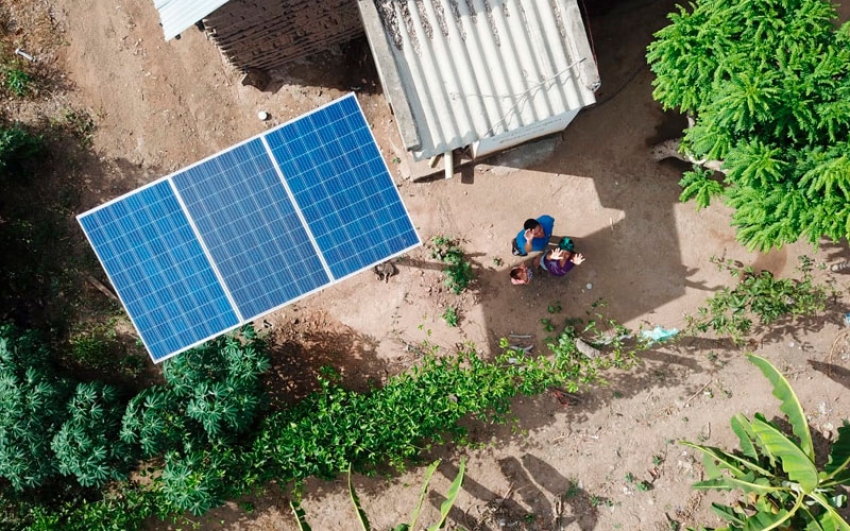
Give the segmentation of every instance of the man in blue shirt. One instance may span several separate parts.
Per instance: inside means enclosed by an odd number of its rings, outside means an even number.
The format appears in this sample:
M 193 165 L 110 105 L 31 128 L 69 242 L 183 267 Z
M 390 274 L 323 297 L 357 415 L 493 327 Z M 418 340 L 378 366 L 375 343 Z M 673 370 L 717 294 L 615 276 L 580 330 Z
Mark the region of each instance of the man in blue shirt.
M 541 252 L 546 250 L 553 231 L 555 219 L 548 215 L 543 215 L 536 219 L 529 219 L 525 221 L 523 230 L 518 233 L 516 237 L 516 248 L 521 256 L 525 256 L 530 252 Z

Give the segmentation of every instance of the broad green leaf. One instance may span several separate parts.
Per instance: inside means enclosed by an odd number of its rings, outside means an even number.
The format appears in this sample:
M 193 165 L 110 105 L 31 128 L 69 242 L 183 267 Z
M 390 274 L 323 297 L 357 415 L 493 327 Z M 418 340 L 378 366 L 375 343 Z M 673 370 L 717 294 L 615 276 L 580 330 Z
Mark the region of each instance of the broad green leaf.
M 795 501 L 794 507 L 789 511 L 781 509 L 775 514 L 762 510 L 749 517 L 744 528 L 748 531 L 769 531 L 778 529 L 794 515 L 801 506 L 804 497 L 801 493 Z
M 742 414 L 738 413 L 732 417 L 730 422 L 734 433 L 738 436 L 742 453 L 757 462 L 760 457 L 757 449 L 753 442 L 755 436 L 753 432 L 749 420 Z
M 742 526 L 746 524 L 746 514 L 737 510 L 732 507 L 715 503 L 711 503 L 711 509 L 722 518 L 735 524 Z
M 751 492 L 762 495 L 779 492 L 788 490 L 786 488 L 772 485 L 765 479 L 763 477 L 761 480 L 748 478 L 749 479 L 742 479 L 730 477 L 726 479 L 729 484 L 735 488 L 739 488 L 748 493 Z
M 825 480 L 832 479 L 842 472 L 845 471 L 850 463 L 850 426 L 845 425 L 838 428 L 838 438 L 832 446 L 828 462 L 824 467 L 824 472 L 826 473 Z
M 440 508 L 441 516 L 439 522 L 428 528 L 428 531 L 437 531 L 443 527 L 448 515 L 456 500 L 459 494 L 465 470 L 465 459 L 462 459 L 459 465 L 459 470 L 455 479 L 454 479 L 446 496 L 446 500 L 442 503 Z
M 696 482 L 691 485 L 691 488 L 695 490 L 732 490 L 737 488 L 726 480 L 730 479 L 727 475 L 723 477 Z
M 746 458 L 725 451 L 719 448 L 704 446 L 685 441 L 680 441 L 680 444 L 694 448 L 699 450 L 708 456 L 720 462 L 721 467 L 730 471 L 736 477 L 742 477 L 747 473 L 747 469 L 765 477 L 773 477 L 775 474 Z
M 773 386 L 773 395 L 781 401 L 780 410 L 786 414 L 793 431 L 800 441 L 800 448 L 810 462 L 814 462 L 814 451 L 808 424 L 805 415 L 797 397 L 786 378 L 766 359 L 748 353 L 747 358 L 761 370 Z
M 294 500 L 290 500 L 290 506 L 294 514 L 295 514 L 297 523 L 300 531 L 311 531 L 311 528 L 308 524 L 306 520 L 306 514 L 304 510 L 298 501 L 293 499 Z
M 372 531 L 367 517 L 361 505 L 360 501 L 353 484 L 352 477 L 351 464 L 349 464 L 348 473 L 348 483 L 349 493 L 363 531 Z
M 423 503 L 426 496 L 427 490 L 430 480 L 440 463 L 440 460 L 435 460 L 427 469 L 425 479 L 422 485 L 418 502 L 413 511 L 410 518 L 409 529 L 415 530 L 415 525 L 417 520 Z
M 797 482 L 805 493 L 811 493 L 818 485 L 818 472 L 812 460 L 803 452 L 799 446 L 774 426 L 758 418 L 753 418 L 752 427 L 755 433 L 769 451 L 780 459 L 784 471 L 792 481 Z
M 850 531 L 850 525 L 836 510 L 829 502 L 829 500 L 822 494 L 818 492 L 808 493 L 809 497 L 817 501 L 818 503 L 826 512 L 822 521 L 831 523 L 837 531 Z
M 726 476 L 726 477 L 692 483 L 692 488 L 696 490 L 733 490 L 737 488 L 749 493 L 750 492 L 761 495 L 780 492 L 788 490 L 787 488 L 772 485 L 765 479 L 758 480 L 751 477 L 744 479 L 735 478 Z

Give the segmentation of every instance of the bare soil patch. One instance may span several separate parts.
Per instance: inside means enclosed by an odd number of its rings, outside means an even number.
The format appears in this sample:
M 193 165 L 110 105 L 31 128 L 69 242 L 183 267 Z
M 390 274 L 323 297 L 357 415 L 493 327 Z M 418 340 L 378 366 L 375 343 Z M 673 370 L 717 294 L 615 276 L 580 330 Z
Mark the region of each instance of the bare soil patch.
M 824 265 L 850 258 L 845 242 L 816 249 L 797 244 L 760 256 L 737 245 L 723 204 L 700 211 L 678 201 L 681 164 L 670 160 L 660 164 L 648 158 L 647 146 L 678 134 L 685 120 L 663 112 L 651 99 L 652 77 L 644 61 L 645 48 L 675 2 L 633 0 L 596 6 L 589 23 L 603 84 L 596 107 L 585 110 L 563 134 L 535 142 L 466 169 L 462 178 L 416 185 L 397 177 L 401 193 L 423 240 L 443 235 L 459 239 L 477 274 L 473 289 L 458 297 L 446 289 L 441 265 L 424 247 L 395 262 L 398 273 L 384 281 L 366 272 L 256 323 L 274 338 L 276 350 L 268 382 L 278 404 L 288 403 L 315 389 L 315 370 L 324 365 L 336 366 L 351 387 L 364 390 L 417 363 L 422 340 L 450 351 L 460 343 L 473 342 L 484 355 L 497 352 L 499 339 L 511 333 L 528 334 L 537 352 L 545 352 L 546 332 L 539 321 L 583 317 L 596 299 L 605 299 L 609 315 L 628 325 L 679 327 L 713 290 L 731 281 L 708 262 L 711 256 L 723 256 L 781 275 L 790 275 L 803 253 Z M 449 525 L 474 530 L 666 530 L 715 521 L 707 508 L 714 497 L 690 491 L 690 483 L 701 478 L 701 466 L 676 440 L 706 441 L 730 448 L 735 442 L 727 420 L 736 412 L 778 415 L 778 406 L 757 370 L 723 343 L 688 337 L 677 345 L 647 352 L 636 370 L 610 374 L 607 385 L 584 391 L 579 403 L 565 407 L 552 395 L 516 400 L 516 427 L 469 424 L 478 446 L 465 449 L 441 448 L 432 455 L 443 459 L 421 521 L 433 521 L 462 454 L 468 457 L 468 473 Z M 70 109 L 90 116 L 96 128 L 84 134 L 91 147 L 74 160 L 68 173 L 80 195 L 64 215 L 74 231 L 74 215 L 310 110 L 349 91 L 355 90 L 391 170 L 397 173 L 398 133 L 384 99 L 364 40 L 281 70 L 266 93 L 242 85 L 200 31 L 188 30 L 179 41 L 164 42 L 151 0 L 80 3 L 67 0 L 26 0 L 4 5 L 17 22 L 4 44 L 32 52 L 50 84 L 24 102 L 3 101 L 5 119 L 50 119 Z M 843 327 L 844 300 L 837 299 L 827 313 L 807 323 L 761 337 L 749 349 L 773 361 L 788 374 L 814 426 L 827 438 L 849 413 L 850 345 Z M 546 213 L 556 217 L 556 234 L 573 236 L 587 261 L 563 279 L 541 278 L 526 288 L 510 286 L 506 271 L 517 262 L 508 244 L 527 218 Z M 216 510 L 197 521 L 202 529 L 295 531 L 285 492 L 271 486 L 255 495 Z M 375 528 L 384 530 L 406 519 L 419 493 L 421 469 L 375 478 L 356 477 L 356 485 Z M 309 481 L 304 506 L 315 530 L 355 530 L 357 526 L 343 479 L 333 482 Z M 846 291 L 848 278 L 826 268 L 816 273 Z M 458 309 L 460 327 L 449 327 L 441 317 L 449 305 Z M 92 301 L 104 296 L 90 286 L 81 288 Z M 177 525 L 154 522 L 151 529 L 177 529 Z M 546 308 L 557 303 L 563 311 L 551 315 Z M 257 120 L 259 110 L 270 113 L 269 121 Z M 90 272 L 106 282 L 95 265 Z

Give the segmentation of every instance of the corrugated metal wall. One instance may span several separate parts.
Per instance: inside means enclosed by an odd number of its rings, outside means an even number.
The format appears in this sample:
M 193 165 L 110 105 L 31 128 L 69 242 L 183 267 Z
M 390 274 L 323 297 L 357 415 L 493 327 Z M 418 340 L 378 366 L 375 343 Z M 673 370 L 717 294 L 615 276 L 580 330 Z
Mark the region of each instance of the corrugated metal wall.
M 267 70 L 280 67 L 296 59 L 322 51 L 363 34 L 363 27 L 355 0 L 231 0 L 204 19 L 205 27 L 228 61 L 235 67 L 243 71 L 252 68 Z

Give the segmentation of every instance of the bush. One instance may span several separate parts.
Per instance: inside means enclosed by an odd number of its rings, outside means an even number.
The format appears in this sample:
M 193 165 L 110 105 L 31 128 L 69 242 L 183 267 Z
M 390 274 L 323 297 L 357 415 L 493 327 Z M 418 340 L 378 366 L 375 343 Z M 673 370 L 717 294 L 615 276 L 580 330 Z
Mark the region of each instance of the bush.
M 78 384 L 75 394 L 67 405 L 69 417 L 52 440 L 51 446 L 56 455 L 59 470 L 62 474 L 75 476 L 78 482 L 83 486 L 101 487 L 109 481 L 123 478 L 137 459 L 132 447 L 119 439 L 118 434 L 125 405 L 118 399 L 117 389 L 99 382 Z
M 16 490 L 36 487 L 58 473 L 58 464 L 50 446 L 51 440 L 67 416 L 65 402 L 68 395 L 68 384 L 51 372 L 47 363 L 49 352 L 33 333 L 21 333 L 13 326 L 5 325 L 0 328 L 0 476 L 7 478 Z

